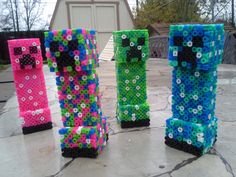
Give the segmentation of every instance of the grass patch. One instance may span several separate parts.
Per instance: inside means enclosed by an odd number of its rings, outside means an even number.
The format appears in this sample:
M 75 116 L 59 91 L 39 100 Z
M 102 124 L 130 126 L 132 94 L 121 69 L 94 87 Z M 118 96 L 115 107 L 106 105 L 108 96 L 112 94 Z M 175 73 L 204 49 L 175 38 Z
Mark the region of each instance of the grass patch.
M 9 63 L 8 65 L 4 65 L 0 64 L 0 72 L 8 68 L 9 67 L 10 67 Z

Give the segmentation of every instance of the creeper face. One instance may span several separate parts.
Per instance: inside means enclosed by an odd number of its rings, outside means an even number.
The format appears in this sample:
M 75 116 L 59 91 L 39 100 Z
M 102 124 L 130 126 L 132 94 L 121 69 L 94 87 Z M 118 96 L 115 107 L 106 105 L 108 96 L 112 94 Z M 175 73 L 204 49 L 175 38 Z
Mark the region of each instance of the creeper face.
M 88 31 L 80 29 L 74 30 L 67 30 L 47 32 L 45 34 L 45 39 L 46 55 L 48 59 L 48 64 L 52 72 L 58 72 L 62 73 L 65 72 L 78 71 L 76 72 L 82 71 L 86 71 L 91 70 L 94 66 L 98 64 L 98 53 L 96 48 L 96 44 L 95 31 L 92 30 Z
M 148 34 L 146 30 L 140 30 L 136 31 L 120 31 L 114 32 L 114 37 L 113 35 L 114 40 L 114 44 L 115 46 L 114 50 L 115 54 L 115 57 L 118 63 L 127 63 L 141 61 L 145 61 L 148 59 L 149 53 L 148 44 L 149 46 L 148 38 Z
M 207 70 L 213 68 L 221 62 L 223 50 L 222 50 L 224 34 L 223 35 L 222 25 L 179 25 L 171 26 L 170 29 L 169 53 L 169 60 L 171 66 L 177 66 Z
M 32 39 L 33 40 L 24 40 L 21 44 L 17 46 L 18 45 L 13 46 L 9 49 L 12 54 L 12 63 L 13 69 L 20 70 L 36 68 L 38 68 L 42 66 L 42 62 L 41 64 L 42 59 L 40 45 L 37 41 Z

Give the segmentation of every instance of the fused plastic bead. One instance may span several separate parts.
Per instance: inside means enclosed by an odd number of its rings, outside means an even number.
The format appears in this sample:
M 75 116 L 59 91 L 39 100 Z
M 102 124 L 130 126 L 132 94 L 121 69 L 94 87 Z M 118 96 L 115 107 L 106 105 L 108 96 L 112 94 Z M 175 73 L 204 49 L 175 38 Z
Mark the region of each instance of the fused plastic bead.
M 223 25 L 217 24 L 212 25 L 174 25 L 170 27 L 169 60 L 171 66 L 174 66 L 172 76 L 172 110 L 173 116 L 166 121 L 166 139 L 165 143 L 170 146 L 196 155 L 201 155 L 209 151 L 209 150 L 215 143 L 217 135 L 217 119 L 215 116 L 215 105 L 217 82 L 217 65 L 221 62 L 222 58 L 224 33 Z
M 9 40 L 8 43 L 11 62 L 12 67 L 14 76 L 16 91 L 19 105 L 19 109 L 21 120 L 23 133 L 26 134 L 44 130 L 52 128 L 51 116 L 47 97 L 44 76 L 42 68 L 42 64 L 43 62 L 41 54 L 40 43 L 39 39 L 18 39 L 16 40 Z
M 149 106 L 147 102 L 146 87 L 146 60 L 148 59 L 149 47 L 148 38 L 148 34 L 147 30 L 133 30 L 129 31 L 121 31 L 113 32 L 114 44 L 114 49 L 116 66 L 117 88 L 117 110 L 116 115 L 118 120 L 121 124 L 121 128 L 125 128 L 143 126 L 149 126 Z
M 50 71 L 56 72 L 56 84 L 58 88 L 59 104 L 60 102 L 62 120 L 64 128 L 60 129 L 59 132 L 62 136 L 61 143 L 62 156 L 67 157 L 96 157 L 103 149 L 108 139 L 108 129 L 106 123 L 106 118 L 102 117 L 101 106 L 101 97 L 99 91 L 99 83 L 95 68 L 98 64 L 98 55 L 96 45 L 96 38 L 94 30 L 78 29 L 72 30 L 68 28 L 67 30 L 55 31 L 45 33 L 45 42 L 46 54 Z
M 171 66 L 179 66 L 198 69 L 203 70 L 208 70 L 214 68 L 221 63 L 222 59 L 224 40 L 224 29 L 222 24 L 206 24 L 204 25 L 189 24 L 185 25 L 170 25 L 169 48 L 169 61 Z

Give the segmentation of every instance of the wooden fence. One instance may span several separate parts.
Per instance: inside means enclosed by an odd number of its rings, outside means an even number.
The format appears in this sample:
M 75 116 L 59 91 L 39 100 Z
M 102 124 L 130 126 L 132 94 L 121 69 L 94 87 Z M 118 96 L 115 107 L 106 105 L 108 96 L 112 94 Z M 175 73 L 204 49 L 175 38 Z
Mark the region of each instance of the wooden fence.
M 44 45 L 44 31 L 23 31 L 19 32 L 0 32 L 0 64 L 10 64 L 10 60 L 9 55 L 7 41 L 13 39 L 31 38 L 39 38 L 41 43 L 42 53 L 42 55 L 45 61 L 46 59 Z

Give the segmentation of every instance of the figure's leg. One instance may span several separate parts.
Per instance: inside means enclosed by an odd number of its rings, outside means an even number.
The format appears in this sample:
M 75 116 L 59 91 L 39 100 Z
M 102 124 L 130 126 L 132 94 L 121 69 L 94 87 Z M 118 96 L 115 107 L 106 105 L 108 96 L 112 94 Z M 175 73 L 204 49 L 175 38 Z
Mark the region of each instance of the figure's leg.
M 172 105 L 173 117 L 166 121 L 167 126 L 166 131 L 165 143 L 170 146 L 191 153 L 195 155 L 201 155 L 205 153 L 212 147 L 216 140 L 217 126 L 217 119 L 214 115 L 214 105 L 216 86 L 216 78 L 215 71 L 206 71 L 190 70 L 183 68 L 174 68 L 173 73 L 172 88 L 172 92 L 173 96 Z
M 61 141 L 61 145 L 62 155 L 65 157 L 88 157 L 95 158 L 101 152 L 105 145 L 107 140 L 107 132 L 106 118 L 102 118 L 98 110 L 100 109 L 100 101 L 98 89 L 98 79 L 96 73 L 92 72 L 91 74 L 84 74 L 82 75 L 76 72 L 73 74 L 66 73 L 58 77 L 57 80 L 62 82 L 57 82 L 59 90 L 61 90 L 59 97 L 61 105 L 62 111 L 62 119 L 64 127 L 59 132 L 62 136 Z
M 117 111 L 117 118 L 120 123 L 122 128 L 127 128 L 145 126 L 149 126 L 150 122 L 149 115 L 149 106 L 147 102 L 146 87 L 146 66 L 145 62 L 135 62 L 131 63 L 116 64 L 117 76 L 117 89 L 118 95 L 117 100 L 118 98 Z

